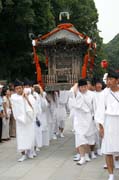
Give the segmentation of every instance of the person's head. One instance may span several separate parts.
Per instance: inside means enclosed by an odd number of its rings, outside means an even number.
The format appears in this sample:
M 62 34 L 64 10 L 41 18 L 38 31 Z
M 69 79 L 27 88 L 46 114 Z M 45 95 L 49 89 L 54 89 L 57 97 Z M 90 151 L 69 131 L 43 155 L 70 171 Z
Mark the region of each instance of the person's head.
M 39 85 L 34 85 L 33 88 L 33 90 L 39 94 L 40 94 L 40 89 Z
M 88 89 L 87 82 L 87 80 L 85 79 L 80 79 L 78 82 L 79 91 L 82 93 L 86 93 Z
M 109 88 L 110 88 L 110 81 L 107 75 L 106 83 L 106 87 Z
M 18 95 L 22 95 L 23 93 L 23 82 L 19 81 L 20 80 L 15 80 L 14 85 L 15 91 Z
M 28 78 L 24 78 L 24 93 L 28 95 L 32 93 L 32 83 Z
M 11 95 L 11 93 L 8 87 L 4 87 L 2 90 L 2 95 L 5 96 L 10 97 Z
M 95 89 L 98 93 L 99 92 L 102 90 L 103 86 L 102 81 L 100 79 L 96 79 L 95 82 Z
M 119 74 L 114 71 L 110 71 L 108 74 L 107 80 L 108 82 L 109 87 L 112 89 L 116 87 L 118 87 L 119 79 Z
M 22 95 L 23 93 L 23 86 L 15 86 L 15 91 L 18 95 Z
M 101 82 L 97 82 L 95 85 L 95 90 L 98 92 L 102 90 L 102 86 L 103 87 Z

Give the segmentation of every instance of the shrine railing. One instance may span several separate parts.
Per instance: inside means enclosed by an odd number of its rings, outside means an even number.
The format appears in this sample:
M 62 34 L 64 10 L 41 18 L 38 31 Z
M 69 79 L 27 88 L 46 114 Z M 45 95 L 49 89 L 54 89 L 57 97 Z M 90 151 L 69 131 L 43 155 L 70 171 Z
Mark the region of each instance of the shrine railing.
M 77 82 L 79 81 L 77 80 L 81 77 L 79 75 L 75 74 L 66 74 L 68 75 L 64 74 L 66 75 L 44 75 L 43 78 L 43 83 L 44 81 L 45 85 L 50 84 L 55 84 L 53 85 L 63 83 L 61 84 L 65 83 L 64 84 L 68 83 L 69 84 L 73 84 Z

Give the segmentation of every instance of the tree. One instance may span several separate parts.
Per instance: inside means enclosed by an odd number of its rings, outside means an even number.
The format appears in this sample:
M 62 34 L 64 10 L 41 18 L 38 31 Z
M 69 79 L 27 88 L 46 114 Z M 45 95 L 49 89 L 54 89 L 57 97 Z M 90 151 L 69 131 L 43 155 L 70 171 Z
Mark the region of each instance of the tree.
M 83 33 L 83 32 L 91 36 L 95 35 L 97 31 L 97 27 L 98 17 L 97 10 L 95 6 L 95 4 L 93 0 L 59 0 L 51 0 L 52 9 L 56 22 L 56 24 L 59 24 L 59 13 L 62 11 L 68 11 L 70 14 L 70 22 L 73 23 L 78 30 Z
M 2 1 L 0 0 L 0 13 L 2 10 Z
M 117 34 L 109 43 L 104 45 L 104 51 L 106 55 L 107 53 L 107 59 L 109 62 L 109 67 L 110 67 L 116 70 L 119 70 L 119 34 Z
M 22 78 L 23 78 L 26 72 L 29 78 L 34 78 L 35 74 L 35 66 L 30 62 L 32 62 L 32 58 L 31 54 L 32 54 L 31 42 L 29 38 L 29 32 L 44 33 L 48 30 L 54 26 L 54 21 L 53 16 L 50 10 L 50 5 L 48 1 L 44 2 L 44 3 L 39 0 L 5 0 L 0 2 L 1 11 L 0 16 L 0 28 L 1 26 L 0 37 L 1 50 L 0 57 L 1 61 L 0 76 L 1 79 L 14 79 L 15 77 Z M 8 73 L 8 69 L 10 70 Z

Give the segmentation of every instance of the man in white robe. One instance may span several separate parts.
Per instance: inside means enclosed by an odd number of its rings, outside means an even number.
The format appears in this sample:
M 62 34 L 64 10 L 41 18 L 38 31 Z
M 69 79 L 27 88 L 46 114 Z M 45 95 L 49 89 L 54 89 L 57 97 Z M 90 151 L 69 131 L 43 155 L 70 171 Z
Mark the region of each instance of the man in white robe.
M 51 92 L 47 92 L 47 98 L 46 96 L 49 106 L 48 104 L 47 111 L 48 122 L 49 128 L 49 134 L 50 140 L 55 139 L 56 141 L 57 138 L 55 130 L 57 129 L 55 129 L 56 125 L 56 118 L 54 116 L 54 112 L 56 108 L 55 97 L 54 96 L 54 92 L 50 91 Z
M 21 152 L 22 156 L 18 161 L 21 162 L 27 159 L 26 151 L 31 150 L 34 148 L 34 128 L 33 121 L 34 115 L 32 106 L 28 99 L 28 98 L 23 92 L 23 87 L 21 82 L 17 80 L 14 85 L 15 85 L 15 90 L 16 94 L 13 94 L 11 97 L 11 103 L 14 117 L 16 121 L 16 129 L 17 147 L 18 151 Z
M 110 88 L 104 93 L 102 93 L 101 98 L 98 105 L 97 110 L 95 117 L 96 121 L 99 123 L 100 133 L 101 137 L 103 138 L 102 143 L 102 153 L 105 154 L 106 158 L 107 167 L 108 167 L 109 176 L 108 180 L 114 180 L 113 168 L 114 166 L 113 156 L 115 153 L 119 153 L 119 143 L 118 139 L 119 135 L 119 90 L 118 83 L 119 75 L 113 71 L 108 73 L 108 82 L 110 86 Z
M 110 80 L 108 81 L 108 73 L 106 73 L 104 74 L 103 81 L 105 84 L 106 85 L 105 89 L 103 89 L 103 91 L 100 94 L 103 94 L 101 95 L 103 97 L 104 96 L 105 97 L 108 91 L 110 91 Z M 117 156 L 116 155 L 114 155 L 116 157 L 114 158 L 114 166 L 116 169 L 119 169 L 119 163 L 117 159 Z M 100 101 L 100 98 L 97 100 L 97 106 Z M 107 164 L 104 165 L 104 169 L 107 169 Z M 98 122 L 95 123 L 98 125 Z M 95 109 L 96 110 L 97 108 Z M 102 154 L 102 151 L 101 154 Z M 96 111 L 95 111 L 96 112 Z M 96 113 L 97 114 L 97 113 Z
M 75 83 L 73 87 L 72 86 L 69 92 L 68 104 L 69 112 L 69 118 L 72 122 L 72 132 L 74 132 L 74 110 L 72 107 L 71 110 L 69 106 L 71 105 L 69 105 L 70 99 L 72 99 L 76 97 L 78 90 L 78 83 Z
M 95 85 L 94 98 L 94 116 L 95 118 L 95 114 L 98 104 L 98 103 L 100 100 L 100 98 L 102 90 L 102 81 L 100 79 L 96 79 L 95 81 Z M 101 150 L 101 138 L 99 134 L 99 131 L 97 122 L 95 120 L 96 127 L 96 131 L 97 129 L 96 134 L 96 143 L 97 153 L 98 155 L 102 155 Z
M 41 108 L 40 93 L 40 89 L 38 85 L 36 85 L 35 84 L 34 89 L 33 95 L 36 101 L 36 118 L 34 122 L 35 124 L 35 149 L 36 151 L 40 151 L 40 149 L 42 146 L 42 131 L 41 118 L 40 116 L 42 112 Z
M 57 139 L 57 134 L 59 130 L 58 127 L 57 112 L 57 92 L 53 91 L 52 93 L 51 91 L 50 102 L 50 109 L 52 121 L 52 130 L 51 135 L 52 133 L 52 139 L 55 140 Z
M 68 102 L 68 92 L 64 90 L 65 91 L 59 91 L 59 93 L 57 97 L 57 105 L 56 112 L 58 113 L 56 113 L 58 125 L 59 131 L 59 135 L 62 139 L 64 137 L 64 133 L 63 135 L 64 130 L 66 117 L 67 117 L 66 106 Z
M 70 103 L 71 102 L 72 104 L 73 98 L 74 100 L 77 95 L 78 91 L 78 83 L 75 83 L 73 87 L 70 89 L 69 94 L 68 104 L 69 110 L 69 118 L 72 122 L 72 126 L 73 126 L 72 132 L 75 132 L 74 128 L 74 124 L 75 110 Z M 75 161 L 79 161 L 80 157 L 79 150 L 80 149 L 76 148 L 76 153 L 78 153 L 74 155 L 73 160 Z
M 39 96 L 40 96 L 41 106 L 41 112 L 40 117 L 41 121 L 42 133 L 42 145 L 45 146 L 49 146 L 50 140 L 49 133 L 48 118 L 47 113 L 47 109 L 49 105 L 48 100 L 47 102 L 46 95 L 47 95 L 45 91 L 42 91 Z
M 74 110 L 74 123 L 75 137 L 75 141 L 76 147 L 79 151 L 81 158 L 78 162 L 77 164 L 80 165 L 84 164 L 86 161 L 90 161 L 89 154 L 89 145 L 94 145 L 95 143 L 95 135 L 94 137 L 95 131 L 94 122 L 92 117 L 93 113 L 93 94 L 92 92 L 88 90 L 87 83 L 88 82 L 84 79 L 80 79 L 78 84 L 79 88 L 79 90 L 75 98 L 72 99 L 71 98 L 69 103 L 70 109 L 73 108 Z
M 29 104 L 32 109 L 33 114 L 33 118 L 32 121 L 33 119 L 33 124 L 32 124 L 34 128 L 34 139 L 35 137 L 35 124 L 37 111 L 37 107 L 36 109 L 37 104 L 36 100 L 33 95 L 32 88 L 32 84 L 30 80 L 26 78 L 24 81 L 24 94 L 26 98 L 27 96 L 28 102 Z M 35 149 L 34 147 L 33 149 L 29 150 L 28 149 L 26 153 L 28 157 L 28 158 L 32 159 L 37 156 Z M 34 146 L 35 144 L 35 138 L 34 140 Z

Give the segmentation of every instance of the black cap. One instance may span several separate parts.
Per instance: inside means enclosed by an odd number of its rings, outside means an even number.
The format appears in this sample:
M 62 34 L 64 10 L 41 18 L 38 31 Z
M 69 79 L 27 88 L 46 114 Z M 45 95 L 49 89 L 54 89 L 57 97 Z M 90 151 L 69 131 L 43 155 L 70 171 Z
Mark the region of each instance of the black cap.
M 23 82 L 17 79 L 14 81 L 14 85 L 15 87 L 18 86 L 23 86 Z
M 27 85 L 31 86 L 32 84 L 32 83 L 28 78 L 24 78 L 24 85 L 26 85 L 27 87 Z
M 78 82 L 78 86 L 82 86 L 87 85 L 87 80 L 85 79 L 80 79 Z
M 115 72 L 114 70 L 110 70 L 108 73 L 108 77 L 107 75 L 108 78 L 113 78 L 118 79 L 119 77 L 119 73 Z
M 94 83 L 96 85 L 98 83 L 102 84 L 102 80 L 99 78 L 95 78 Z

